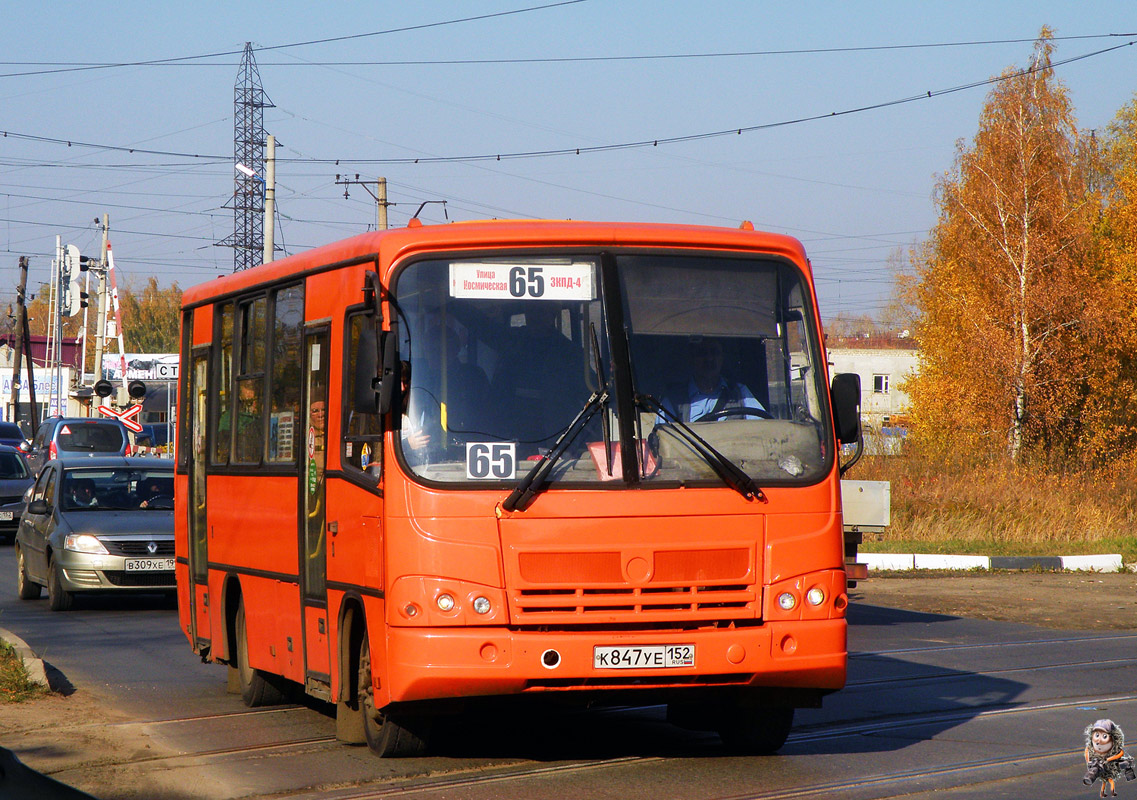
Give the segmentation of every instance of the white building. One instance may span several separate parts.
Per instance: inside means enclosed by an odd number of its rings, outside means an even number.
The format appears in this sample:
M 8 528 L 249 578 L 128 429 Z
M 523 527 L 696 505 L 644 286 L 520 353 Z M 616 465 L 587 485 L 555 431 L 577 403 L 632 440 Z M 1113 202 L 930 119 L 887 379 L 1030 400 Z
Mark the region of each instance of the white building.
M 900 388 L 904 381 L 918 371 L 918 352 L 912 349 L 867 349 L 843 348 L 828 350 L 831 375 L 839 373 L 855 373 L 860 376 L 862 423 L 867 431 L 880 432 L 895 425 L 898 417 L 902 418 L 910 412 L 910 397 Z

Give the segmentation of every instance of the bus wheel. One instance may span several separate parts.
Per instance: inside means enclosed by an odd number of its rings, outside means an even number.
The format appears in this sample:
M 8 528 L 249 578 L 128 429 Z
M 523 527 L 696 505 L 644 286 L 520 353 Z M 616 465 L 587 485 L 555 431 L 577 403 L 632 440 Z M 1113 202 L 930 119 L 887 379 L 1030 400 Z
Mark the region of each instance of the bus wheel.
M 736 752 L 759 755 L 773 754 L 784 744 L 791 730 L 794 714 L 793 707 L 773 707 L 756 709 L 738 708 L 732 712 L 726 711 L 720 719 L 718 727 L 718 732 L 724 744 L 730 749 Z
M 424 755 L 426 748 L 426 721 L 397 720 L 375 708 L 369 645 L 368 639 L 365 633 L 361 645 L 357 682 L 359 712 L 362 716 L 364 733 L 368 745 L 372 752 L 381 757 L 411 757 Z
M 254 707 L 280 704 L 283 700 L 283 695 L 279 689 L 271 683 L 261 671 L 251 667 L 249 663 L 249 649 L 243 599 L 239 603 L 235 623 L 237 651 L 237 662 L 236 669 L 240 693 L 245 706 Z

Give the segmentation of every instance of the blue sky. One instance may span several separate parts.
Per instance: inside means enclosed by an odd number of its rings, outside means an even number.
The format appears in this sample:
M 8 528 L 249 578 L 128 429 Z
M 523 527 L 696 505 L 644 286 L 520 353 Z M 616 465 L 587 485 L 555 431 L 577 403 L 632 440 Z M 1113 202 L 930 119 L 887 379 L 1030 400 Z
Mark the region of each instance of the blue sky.
M 971 140 L 989 86 L 936 95 L 1029 63 L 1033 40 L 1045 24 L 1059 37 L 1056 61 L 1137 41 L 1137 6 L 1130 2 L 796 2 L 587 0 L 548 7 L 542 0 L 299 3 L 123 2 L 95 7 L 50 1 L 7 8 L 0 36 L 0 129 L 12 134 L 0 139 L 0 294 L 15 286 L 18 255 L 31 256 L 33 283 L 47 280 L 56 235 L 96 256 L 100 234 L 93 221 L 108 212 L 119 278 L 140 286 L 148 276 L 189 286 L 232 271 L 232 251 L 212 245 L 233 232 L 233 214 L 223 206 L 233 191 L 233 92 L 244 42 L 263 48 L 351 36 L 357 38 L 255 52 L 262 83 L 275 107 L 265 110 L 265 129 L 278 138 L 278 243 L 292 253 L 366 230 L 375 220 L 374 202 L 362 188 L 337 186 L 335 174 L 388 179 L 391 225 L 401 226 L 424 200 L 445 200 L 449 220 L 501 217 L 658 221 L 735 226 L 743 220 L 800 238 L 813 258 L 823 315 L 878 313 L 891 291 L 891 260 L 924 238 L 937 217 L 933 193 L 937 176 L 951 168 L 957 140 Z M 1082 128 L 1103 129 L 1137 91 L 1137 47 L 1124 47 L 1059 67 Z M 360 162 L 584 148 L 770 125 L 835 113 L 832 117 L 687 142 L 538 158 L 408 164 Z M 175 65 L 145 66 L 134 62 L 216 53 L 227 54 Z M 81 146 L 75 142 L 166 151 L 179 155 L 133 154 Z M 108 69 L 22 74 L 111 61 L 136 65 Z M 929 93 L 934 97 L 857 113 L 839 113 Z M 420 214 L 425 222 L 444 222 L 442 205 L 430 204 Z

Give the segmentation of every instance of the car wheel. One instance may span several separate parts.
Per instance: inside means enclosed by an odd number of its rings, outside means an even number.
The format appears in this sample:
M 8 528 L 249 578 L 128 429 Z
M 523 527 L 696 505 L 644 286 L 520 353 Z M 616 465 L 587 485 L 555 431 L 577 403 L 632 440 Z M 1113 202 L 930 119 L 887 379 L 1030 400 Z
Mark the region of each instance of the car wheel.
M 63 589 L 61 570 L 53 559 L 48 566 L 48 592 L 49 606 L 52 611 L 67 611 L 72 607 L 74 599 L 73 593 Z
M 249 707 L 255 707 L 280 704 L 284 699 L 283 694 L 261 671 L 250 667 L 248 654 L 249 650 L 243 598 L 239 604 L 235 623 L 237 644 L 237 663 L 236 668 L 242 700 Z
M 413 757 L 423 755 L 426 750 L 429 721 L 422 719 L 395 719 L 375 708 L 368 637 L 365 634 L 362 640 L 357 677 L 357 692 L 359 711 L 363 719 L 364 736 L 371 751 L 381 757 Z
M 22 599 L 28 600 L 39 598 L 41 594 L 41 586 L 31 580 L 27 573 L 27 569 L 23 550 L 17 546 L 17 586 L 18 596 Z

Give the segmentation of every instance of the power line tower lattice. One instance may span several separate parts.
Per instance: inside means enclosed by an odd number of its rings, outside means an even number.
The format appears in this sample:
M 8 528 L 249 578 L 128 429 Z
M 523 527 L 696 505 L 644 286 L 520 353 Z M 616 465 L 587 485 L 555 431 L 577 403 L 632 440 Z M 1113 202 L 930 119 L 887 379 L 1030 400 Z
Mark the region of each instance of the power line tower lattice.
M 259 72 L 254 59 L 251 42 L 246 42 L 234 95 L 234 187 L 232 206 L 234 213 L 234 233 L 217 244 L 234 248 L 234 273 L 262 263 L 264 235 L 265 184 L 260 176 L 264 174 L 266 138 L 263 121 L 263 110 L 274 106 L 263 89 Z M 236 165 L 242 165 L 247 169 L 236 169 Z

